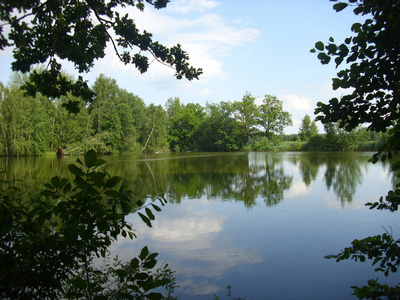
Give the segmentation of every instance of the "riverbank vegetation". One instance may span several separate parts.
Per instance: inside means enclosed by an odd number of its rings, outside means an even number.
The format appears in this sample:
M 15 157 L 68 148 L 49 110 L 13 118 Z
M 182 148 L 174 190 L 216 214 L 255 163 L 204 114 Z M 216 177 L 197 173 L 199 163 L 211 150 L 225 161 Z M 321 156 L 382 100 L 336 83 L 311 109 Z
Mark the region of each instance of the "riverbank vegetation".
M 284 128 L 292 124 L 291 114 L 283 109 L 282 102 L 276 96 L 266 95 L 262 100 L 262 104 L 256 105 L 256 98 L 247 92 L 239 101 L 212 103 L 208 103 L 204 106 L 193 103 L 183 104 L 178 97 L 166 100 L 165 106 L 151 104 L 146 105 L 143 99 L 119 87 L 116 81 L 103 75 L 99 75 L 91 89 L 95 95 L 91 103 L 70 94 L 56 98 L 51 98 L 38 94 L 34 97 L 26 95 L 21 88 L 28 77 L 15 72 L 8 85 L 0 84 L 0 155 L 11 156 L 43 155 L 50 152 L 54 153 L 60 147 L 68 154 L 79 154 L 94 148 L 100 154 L 108 154 L 181 151 L 375 151 L 384 140 L 384 134 L 369 132 L 360 127 L 348 132 L 333 123 L 325 124 L 325 133 L 319 133 L 315 123 L 307 114 L 303 119 L 298 134 L 284 135 Z M 78 109 L 74 112 L 70 112 L 71 101 Z

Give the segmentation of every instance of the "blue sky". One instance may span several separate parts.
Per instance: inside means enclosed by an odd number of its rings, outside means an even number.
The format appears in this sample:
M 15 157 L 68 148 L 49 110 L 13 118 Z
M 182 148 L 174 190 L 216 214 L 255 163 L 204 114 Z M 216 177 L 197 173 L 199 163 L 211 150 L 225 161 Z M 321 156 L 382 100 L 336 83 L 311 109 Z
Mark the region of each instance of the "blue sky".
M 333 2 L 326 0 L 253 0 L 249 1 L 229 0 L 172 0 L 168 7 L 157 11 L 149 7 L 142 12 L 135 10 L 126 11 L 136 20 L 139 29 L 145 29 L 153 33 L 155 39 L 168 46 L 180 43 L 189 54 L 193 65 L 204 69 L 204 73 L 200 79 L 192 82 L 174 79 L 172 70 L 155 62 L 151 64 L 149 71 L 145 74 L 141 74 L 133 67 L 124 65 L 118 61 L 111 47 L 108 48 L 106 57 L 98 61 L 89 74 L 82 74 L 90 84 L 102 73 L 117 80 L 119 86 L 142 98 L 146 104 L 154 103 L 164 105 L 169 97 L 179 97 L 182 103 L 199 103 L 204 106 L 206 102 L 215 103 L 239 100 L 247 92 L 261 99 L 265 95 L 274 95 L 283 101 L 284 109 L 292 114 L 294 126 L 286 128 L 286 133 L 297 133 L 302 119 L 307 113 L 312 117 L 315 106 L 318 101 L 326 102 L 334 96 L 340 96 L 344 91 L 331 91 L 331 79 L 338 73 L 333 65 L 323 66 L 310 50 L 318 40 L 326 42 L 332 35 L 338 43 L 351 35 L 350 26 L 360 20 L 349 8 L 337 14 L 332 8 Z M 10 76 L 11 48 L 0 53 L 0 82 L 7 83 Z M 70 64 L 66 63 L 64 68 L 71 74 L 78 75 Z

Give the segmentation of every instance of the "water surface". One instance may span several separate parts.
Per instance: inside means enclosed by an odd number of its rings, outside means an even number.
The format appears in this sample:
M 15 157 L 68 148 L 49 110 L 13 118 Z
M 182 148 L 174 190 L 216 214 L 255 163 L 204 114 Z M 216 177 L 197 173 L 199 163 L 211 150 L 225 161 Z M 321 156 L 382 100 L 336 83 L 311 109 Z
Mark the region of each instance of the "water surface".
M 168 191 L 171 197 L 169 203 L 156 217 L 152 229 L 145 226 L 136 215 L 130 215 L 129 219 L 134 225 L 138 236 L 137 240 L 121 239 L 112 247 L 113 253 L 126 260 L 135 256 L 144 245 L 148 245 L 151 251 L 160 253 L 160 260 L 167 263 L 176 271 L 179 299 L 213 299 L 214 293 L 227 300 L 225 288 L 229 285 L 232 289 L 232 298 L 239 297 L 250 299 L 354 299 L 350 286 L 366 284 L 367 280 L 378 277 L 394 284 L 397 278 L 387 279 L 380 273 L 375 273 L 369 263 L 339 262 L 324 259 L 325 255 L 336 253 L 350 244 L 352 240 L 393 230 L 394 237 L 398 239 L 400 221 L 395 213 L 370 210 L 363 204 L 377 200 L 394 186 L 389 164 L 372 164 L 367 161 L 373 153 L 175 153 L 173 154 L 135 155 L 108 157 L 108 172 L 122 177 L 138 197 L 145 195 L 157 196 Z M 67 166 L 75 158 L 65 158 L 60 160 L 45 158 L 3 160 L 3 167 L 8 171 L 7 176 L 15 176 L 40 185 L 54 175 L 66 174 Z

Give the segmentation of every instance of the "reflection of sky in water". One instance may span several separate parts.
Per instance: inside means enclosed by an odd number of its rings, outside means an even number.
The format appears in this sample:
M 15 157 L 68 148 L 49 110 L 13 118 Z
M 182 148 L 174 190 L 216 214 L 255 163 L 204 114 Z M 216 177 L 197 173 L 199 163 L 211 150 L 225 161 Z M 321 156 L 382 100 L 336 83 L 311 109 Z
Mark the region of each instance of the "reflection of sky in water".
M 217 293 L 221 288 L 216 282 L 223 279 L 230 268 L 244 266 L 261 262 L 262 258 L 255 250 L 247 245 L 237 245 L 232 241 L 232 237 L 222 234 L 224 230 L 224 223 L 228 216 L 222 205 L 218 210 L 207 200 L 200 200 L 188 200 L 179 205 L 169 205 L 156 215 L 156 219 L 153 223 L 153 229 L 147 227 L 136 218 L 131 218 L 138 233 L 138 239 L 133 241 L 127 240 L 121 240 L 116 251 L 121 259 L 129 259 L 133 249 L 137 252 L 143 245 L 148 245 L 151 251 L 158 252 L 177 273 L 178 283 L 186 293 L 195 294 L 210 294 Z
M 315 178 L 307 184 L 303 181 L 304 173 L 300 172 L 297 162 L 277 161 L 276 167 L 283 167 L 286 175 L 294 177 L 290 188 L 284 191 L 284 200 L 274 206 L 266 206 L 263 197 L 257 197 L 255 205 L 249 208 L 239 201 L 221 201 L 218 197 L 211 199 L 189 199 L 185 196 L 179 204 L 168 204 L 156 217 L 152 229 L 143 224 L 137 216 L 128 216 L 137 231 L 138 240 L 121 240 L 113 246 L 113 252 L 126 260 L 137 254 L 143 245 L 148 245 L 151 251 L 160 253 L 159 262 L 166 261 L 176 273 L 179 287 L 177 293 L 183 292 L 178 299 L 213 299 L 213 294 L 217 294 L 224 300 L 227 284 L 233 287 L 233 298 L 238 297 L 249 299 L 352 299 L 350 286 L 366 284 L 368 279 L 379 277 L 385 281 L 383 274 L 373 272 L 373 267 L 366 263 L 355 263 L 351 261 L 337 263 L 333 260 L 324 259 L 325 255 L 336 253 L 350 244 L 353 239 L 383 233 L 382 226 L 386 227 L 393 226 L 395 238 L 400 238 L 398 230 L 400 223 L 396 214 L 379 211 L 372 211 L 365 207 L 364 203 L 377 200 L 391 188 L 391 182 L 386 170 L 379 164 L 362 167 L 362 183 L 356 183 L 352 201 L 342 203 L 335 193 L 333 186 L 328 190 L 325 176 L 327 167 L 323 163 L 314 174 Z M 265 155 L 253 154 L 249 156 L 249 165 L 257 176 L 264 176 L 266 161 Z

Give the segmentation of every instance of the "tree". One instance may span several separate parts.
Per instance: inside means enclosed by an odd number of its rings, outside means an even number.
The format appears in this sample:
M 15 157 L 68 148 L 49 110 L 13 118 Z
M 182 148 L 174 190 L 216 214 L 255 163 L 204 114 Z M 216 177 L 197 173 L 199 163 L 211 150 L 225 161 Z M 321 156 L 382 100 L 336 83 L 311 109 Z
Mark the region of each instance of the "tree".
M 107 44 L 111 44 L 119 60 L 125 64 L 132 64 L 142 73 L 146 72 L 150 63 L 148 54 L 156 60 L 176 70 L 175 76 L 179 79 L 184 77 L 190 80 L 196 79 L 203 71 L 189 65 L 188 61 L 189 57 L 179 44 L 169 48 L 152 39 L 152 34 L 146 31 L 140 32 L 135 23 L 128 14 L 120 15 L 120 11 L 127 7 L 136 8 L 143 12 L 146 3 L 157 9 L 165 8 L 169 0 L 142 0 L 84 1 L 70 0 L 61 2 L 33 0 L 31 1 L 1 1 L 0 6 L 0 50 L 10 47 L 14 47 L 12 67 L 13 71 L 29 72 L 32 66 L 36 64 L 47 64 L 47 69 L 41 72 L 33 71 L 24 87 L 28 94 L 34 95 L 38 92 L 51 98 L 57 98 L 70 92 L 75 96 L 79 96 L 90 102 L 94 96 L 87 84 L 80 75 L 76 82 L 64 76 L 61 72 L 61 61 L 66 60 L 72 62 L 79 73 L 87 72 L 93 67 L 96 60 L 104 57 Z M 72 110 L 77 109 L 76 104 L 71 101 L 67 106 Z
M 5 155 L 41 155 L 47 150 L 50 142 L 50 136 L 51 118 L 49 118 L 52 103 L 49 103 L 45 97 L 41 96 L 35 98 L 29 97 L 24 97 L 22 92 L 19 88 L 19 83 L 23 80 L 20 74 L 15 74 L 9 88 L 3 87 L 2 93 L 3 95 L 0 108 L 2 113 L 1 128 Z
M 152 292 L 152 289 L 173 286 L 172 271 L 167 267 L 156 269 L 157 253 L 150 253 L 146 245 L 141 251 L 139 255 L 128 262 L 116 260 L 101 267 L 94 262 L 94 257 L 100 257 L 110 261 L 109 245 L 120 236 L 134 238 L 135 234 L 130 223 L 126 219 L 126 214 L 141 210 L 138 215 L 149 227 L 154 219 L 154 212 L 162 210 L 159 205 L 164 206 L 166 202 L 165 197 L 160 197 L 145 205 L 140 199 L 135 203 L 133 192 L 120 184 L 122 177 L 112 176 L 102 170 L 105 161 L 97 158 L 96 153 L 92 150 L 85 153 L 83 160 L 77 159 L 77 164 L 69 164 L 68 169 L 75 178 L 72 182 L 65 178 L 53 177 L 43 190 L 29 199 L 24 191 L 15 186 L 4 188 L 4 180 L 0 189 L 0 209 L 3 222 L 0 226 L 0 295 L 1 299 L 163 299 L 162 294 Z
M 367 137 L 363 128 L 356 128 L 349 132 L 342 128 L 340 128 L 338 124 L 334 123 L 328 123 L 323 125 L 326 133 L 326 138 L 324 142 L 325 146 L 324 150 L 331 151 L 352 151 L 356 149 L 357 145 L 361 142 L 366 141 Z
M 265 136 L 270 140 L 273 134 L 283 134 L 284 127 L 292 125 L 292 121 L 291 116 L 289 112 L 283 110 L 282 102 L 276 96 L 266 95 L 263 100 L 263 104 L 259 107 L 258 122 L 265 130 Z
M 144 125 L 146 117 L 145 114 L 145 105 L 142 99 L 120 88 L 116 83 L 115 79 L 109 78 L 101 74 L 96 80 L 93 87 L 96 95 L 89 107 L 89 111 L 93 119 L 95 136 L 99 137 L 102 142 L 97 149 L 100 153 L 109 153 L 113 151 L 118 152 L 138 151 L 142 147 L 138 143 L 140 139 L 138 135 L 139 131 Z
M 318 134 L 318 129 L 316 124 L 315 121 L 311 121 L 311 119 L 309 115 L 307 113 L 304 118 L 303 117 L 302 122 L 299 133 L 300 138 L 304 141 L 308 141 L 311 136 Z
M 198 127 L 204 116 L 204 108 L 198 104 L 188 103 L 187 105 L 181 104 L 179 98 L 169 99 L 167 103 L 167 115 L 169 115 L 169 134 L 170 148 L 174 151 L 191 151 L 195 150 L 196 143 L 195 142 L 195 133 Z
M 352 29 L 354 36 L 345 39 L 344 43 L 337 45 L 331 36 L 327 45 L 320 41 L 316 43 L 312 52 L 318 52 L 318 57 L 322 64 L 327 64 L 334 58 L 337 67 L 342 66 L 345 61 L 344 69 L 338 72 L 337 78 L 333 78 L 333 89 L 350 89 L 348 93 L 339 99 L 333 98 L 326 104 L 320 102 L 315 112 L 318 114 L 317 119 L 324 123 L 338 122 L 340 127 L 351 130 L 364 123 L 368 124 L 368 130 L 378 132 L 388 132 L 388 138 L 377 154 L 372 157 L 372 162 L 389 159 L 400 150 L 400 109 L 399 105 L 400 89 L 400 73 L 398 68 L 400 61 L 400 2 L 395 0 L 381 1 L 357 0 L 335 3 L 333 7 L 336 11 L 340 11 L 349 6 L 353 6 L 355 15 L 365 15 L 366 19 L 363 24 L 359 23 L 353 24 Z M 353 241 L 351 247 L 345 248 L 340 254 L 327 256 L 338 260 L 351 259 L 365 261 L 367 257 L 372 260 L 374 265 L 379 264 L 375 271 L 382 271 L 387 276 L 391 273 L 396 272 L 400 264 L 399 240 L 395 241 L 391 234 L 385 232 L 384 234 Z M 367 286 L 355 287 L 355 293 L 359 298 L 398 297 L 400 286 L 391 287 L 380 284 L 375 280 L 370 280 Z M 384 209 L 397 212 L 400 202 L 400 187 L 398 183 L 393 190 L 388 192 L 385 200 L 382 196 L 378 202 L 366 204 L 371 208 Z M 399 175 L 400 163 L 393 163 L 393 169 Z
M 143 137 L 145 138 L 145 142 L 143 144 L 142 151 L 151 151 L 155 152 L 160 151 L 164 151 L 168 150 L 168 143 L 167 120 L 166 113 L 161 105 L 155 106 L 154 104 L 150 104 L 146 109 L 146 120 L 145 124 L 143 128 L 144 132 Z
M 221 102 L 218 104 L 209 104 L 208 102 L 205 109 L 206 115 L 200 124 L 195 135 L 195 138 L 197 146 L 200 151 L 237 151 L 243 147 L 243 140 L 240 134 L 240 129 L 238 124 L 232 115 L 232 104 L 229 102 Z
M 254 130 L 254 127 L 257 123 L 257 115 L 258 109 L 255 103 L 255 99 L 250 93 L 246 93 L 242 98 L 242 100 L 233 102 L 233 114 L 234 116 L 241 126 L 246 146 L 250 145 L 249 144 L 249 139 Z

